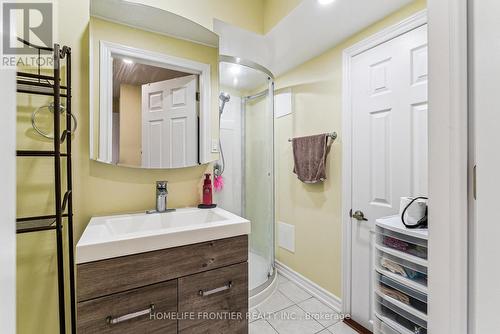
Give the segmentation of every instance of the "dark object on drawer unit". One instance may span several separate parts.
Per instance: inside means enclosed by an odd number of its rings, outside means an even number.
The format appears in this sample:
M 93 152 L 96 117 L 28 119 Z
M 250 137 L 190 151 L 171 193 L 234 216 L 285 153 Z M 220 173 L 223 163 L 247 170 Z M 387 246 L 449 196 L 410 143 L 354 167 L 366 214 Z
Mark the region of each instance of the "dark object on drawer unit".
M 423 217 L 416 222 L 414 223 L 410 223 L 405 220 L 405 214 L 409 207 L 415 202 L 421 199 L 428 200 L 428 197 L 427 197 L 419 196 L 421 197 L 416 197 L 412 199 L 408 205 L 404 208 L 402 213 L 401 216 L 401 220 L 405 227 L 410 229 L 423 228 L 428 228 L 428 208 L 426 204 L 425 208 L 425 213 Z

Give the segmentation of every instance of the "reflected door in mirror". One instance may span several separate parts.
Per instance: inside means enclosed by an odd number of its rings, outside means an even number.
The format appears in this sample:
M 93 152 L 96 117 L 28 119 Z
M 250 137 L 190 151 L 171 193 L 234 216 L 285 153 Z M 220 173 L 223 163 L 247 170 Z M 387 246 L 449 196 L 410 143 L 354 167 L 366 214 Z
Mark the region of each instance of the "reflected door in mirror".
M 142 85 L 142 167 L 149 168 L 178 168 L 198 164 L 198 122 L 196 94 L 198 85 L 196 75 L 183 77 Z

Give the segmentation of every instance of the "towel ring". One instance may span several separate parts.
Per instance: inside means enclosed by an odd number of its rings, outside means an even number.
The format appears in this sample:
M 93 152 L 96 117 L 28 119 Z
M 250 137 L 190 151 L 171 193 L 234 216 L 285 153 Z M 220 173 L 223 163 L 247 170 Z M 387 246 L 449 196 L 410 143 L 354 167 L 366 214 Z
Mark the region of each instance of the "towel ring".
M 54 103 L 51 103 L 47 106 L 42 106 L 40 107 L 32 113 L 31 120 L 32 126 L 37 133 L 44 137 L 48 139 L 54 139 L 54 136 L 50 134 L 45 132 L 38 127 L 36 123 L 36 120 L 37 116 L 42 110 L 47 109 L 52 113 L 54 113 Z M 71 129 L 71 133 L 75 132 L 77 128 L 77 121 L 76 117 L 72 114 L 70 114 L 73 120 L 74 127 Z M 66 110 L 66 108 L 62 105 L 60 105 L 60 113 L 63 114 Z

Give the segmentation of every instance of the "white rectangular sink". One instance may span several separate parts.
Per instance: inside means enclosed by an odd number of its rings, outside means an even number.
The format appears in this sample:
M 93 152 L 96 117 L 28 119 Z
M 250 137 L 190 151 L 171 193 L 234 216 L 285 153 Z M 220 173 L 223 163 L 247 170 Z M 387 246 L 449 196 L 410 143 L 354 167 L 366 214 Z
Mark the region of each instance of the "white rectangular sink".
M 219 208 L 210 209 L 184 208 L 172 212 L 148 214 L 144 213 L 97 217 L 92 218 L 76 246 L 76 263 L 78 264 L 111 258 L 191 244 L 243 235 L 250 233 L 250 221 Z

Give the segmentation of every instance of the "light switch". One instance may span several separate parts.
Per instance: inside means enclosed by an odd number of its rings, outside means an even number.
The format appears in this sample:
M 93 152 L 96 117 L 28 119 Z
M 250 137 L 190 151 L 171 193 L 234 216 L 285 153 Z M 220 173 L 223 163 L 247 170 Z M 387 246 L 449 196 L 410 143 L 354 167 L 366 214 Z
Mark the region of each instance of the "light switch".
M 219 143 L 218 139 L 212 139 L 212 145 L 211 152 L 214 153 L 219 153 Z

